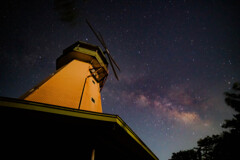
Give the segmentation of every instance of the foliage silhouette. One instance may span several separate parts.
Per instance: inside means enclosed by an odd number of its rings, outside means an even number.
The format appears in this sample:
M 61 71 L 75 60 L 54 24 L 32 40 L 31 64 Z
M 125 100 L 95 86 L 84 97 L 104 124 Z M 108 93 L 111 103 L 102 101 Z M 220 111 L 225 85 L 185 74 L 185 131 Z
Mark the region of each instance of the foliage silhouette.
M 195 149 L 190 149 L 192 150 L 181 151 L 177 153 L 173 153 L 172 158 L 171 160 L 187 160 L 185 159 L 197 160 L 198 155 L 197 151 L 193 150 Z
M 238 146 L 240 143 L 240 83 L 238 82 L 237 82 L 233 84 L 232 89 L 230 92 L 225 92 L 225 101 L 227 105 L 234 109 L 237 113 L 238 114 L 233 115 L 233 119 L 229 120 L 225 120 L 225 123 L 221 126 L 229 131 L 225 131 L 220 134 L 221 135 L 216 135 L 208 136 L 202 139 L 201 139 L 197 142 L 198 146 L 198 147 L 190 150 L 184 151 L 180 151 L 176 153 L 173 153 L 171 159 L 169 160 L 225 160 L 235 160 L 239 159 L 240 155 L 239 151 Z

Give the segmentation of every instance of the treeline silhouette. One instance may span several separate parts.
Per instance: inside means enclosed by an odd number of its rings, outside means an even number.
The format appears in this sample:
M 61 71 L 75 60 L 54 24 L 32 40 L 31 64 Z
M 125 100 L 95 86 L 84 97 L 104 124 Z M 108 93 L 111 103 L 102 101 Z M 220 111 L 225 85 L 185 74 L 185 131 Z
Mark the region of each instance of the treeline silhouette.
M 226 104 L 235 110 L 237 114 L 234 114 L 232 119 L 230 120 L 225 120 L 224 124 L 221 126 L 226 129 L 227 129 L 227 131 L 223 131 L 221 134 L 217 135 L 208 136 L 202 139 L 200 139 L 197 143 L 198 146 L 194 148 L 189 150 L 181 151 L 172 154 L 172 156 L 170 160 L 238 160 L 240 156 L 240 150 L 239 146 L 240 142 L 240 83 L 238 82 L 237 82 L 233 84 L 232 88 L 229 92 L 225 92 L 225 100 Z

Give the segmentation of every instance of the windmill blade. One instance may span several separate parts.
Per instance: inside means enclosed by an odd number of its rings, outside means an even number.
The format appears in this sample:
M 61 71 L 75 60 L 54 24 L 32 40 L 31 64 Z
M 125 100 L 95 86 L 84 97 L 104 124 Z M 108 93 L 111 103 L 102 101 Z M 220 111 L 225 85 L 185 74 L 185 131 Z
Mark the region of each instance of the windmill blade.
M 86 18 L 86 22 L 94 34 L 102 45 L 105 46 L 104 42 L 103 42 L 96 32 L 87 19 Z M 104 48 L 105 48 L 105 47 L 104 46 Z
M 113 65 L 113 62 L 118 69 L 120 72 L 120 69 L 116 62 L 115 61 L 112 57 L 108 49 L 107 48 L 106 44 L 100 32 L 99 33 L 98 35 L 97 33 L 91 25 L 87 19 L 86 18 L 86 22 L 90 28 L 93 32 L 94 34 L 102 45 L 106 51 L 104 52 L 107 53 L 107 56 L 109 60 L 109 62 L 116 78 L 118 81 L 119 79 L 117 75 L 116 71 Z
M 110 54 L 107 52 L 106 52 L 111 66 L 115 76 L 118 81 L 119 79 L 117 75 L 116 71 L 112 63 L 112 61 L 110 57 Z
M 101 34 L 98 30 L 99 39 L 100 38 L 102 42 L 102 44 L 105 50 L 107 49 L 107 47 L 102 35 Z
M 105 52 L 109 55 L 110 60 L 114 63 L 118 70 L 120 71 L 120 69 L 116 62 L 115 61 L 112 57 L 108 49 L 107 48 Z
M 104 43 L 103 47 L 105 48 L 105 52 L 108 54 L 109 58 L 109 60 L 113 61 L 113 62 L 120 72 L 120 69 L 116 62 L 112 57 L 109 51 L 103 38 L 100 32 L 99 33 L 99 37 L 101 38 L 103 45 Z

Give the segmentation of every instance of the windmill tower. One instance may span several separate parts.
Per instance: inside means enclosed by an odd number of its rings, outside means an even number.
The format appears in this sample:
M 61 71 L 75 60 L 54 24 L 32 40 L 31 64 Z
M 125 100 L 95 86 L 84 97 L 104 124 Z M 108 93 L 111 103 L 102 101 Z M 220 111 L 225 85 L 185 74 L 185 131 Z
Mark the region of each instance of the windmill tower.
M 62 55 L 57 59 L 56 64 L 56 72 L 43 81 L 39 84 L 20 97 L 25 100 L 32 101 L 66 107 L 97 112 L 102 112 L 101 97 L 100 92 L 104 85 L 106 81 L 109 72 L 108 69 L 108 62 L 105 55 L 106 54 L 115 76 L 118 80 L 118 77 L 113 64 L 120 70 L 118 66 L 111 56 L 103 39 L 100 33 L 98 35 L 88 21 L 86 21 L 90 28 L 93 32 L 104 48 L 105 49 L 104 53 L 98 46 L 79 41 L 64 50 Z

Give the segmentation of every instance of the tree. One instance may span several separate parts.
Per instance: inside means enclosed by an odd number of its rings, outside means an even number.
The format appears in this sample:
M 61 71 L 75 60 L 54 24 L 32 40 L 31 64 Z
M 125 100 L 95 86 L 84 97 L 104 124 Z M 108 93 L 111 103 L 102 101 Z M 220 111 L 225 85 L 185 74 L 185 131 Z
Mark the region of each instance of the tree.
M 198 155 L 197 151 L 196 151 L 194 149 L 183 151 L 182 151 L 175 153 L 174 152 L 170 160 L 200 160 L 198 159 Z
M 230 120 L 225 120 L 225 124 L 223 124 L 222 128 L 226 128 L 230 129 L 230 132 L 239 132 L 235 134 L 239 134 L 240 128 L 240 83 L 234 83 L 231 92 L 226 92 L 225 95 L 226 96 L 225 100 L 226 104 L 230 106 L 232 108 L 238 113 L 234 115 L 233 114 L 234 118 Z
M 219 135 L 208 136 L 198 141 L 198 147 L 193 150 L 182 151 L 175 153 L 172 154 L 172 158 L 171 160 L 209 160 L 237 160 L 240 156 L 239 148 L 240 140 L 240 83 L 234 83 L 231 91 L 225 93 L 226 98 L 225 99 L 226 104 L 235 110 L 238 113 L 233 115 L 234 118 L 230 120 L 225 120 L 225 122 L 222 127 L 226 129 L 229 129 L 229 131 L 225 131 L 223 132 Z M 197 154 L 197 157 L 192 156 Z M 193 159 L 196 158 L 198 159 Z
M 200 139 L 197 143 L 198 143 L 198 147 L 201 153 L 201 159 L 204 160 L 211 160 L 213 159 L 214 151 L 216 146 L 219 142 L 221 139 L 222 138 L 218 135 L 214 135 L 210 137 L 210 136 L 205 137 L 204 139 Z
M 226 98 L 225 99 L 226 104 L 235 110 L 238 113 L 233 115 L 233 119 L 229 120 L 225 120 L 225 122 L 222 127 L 230 130 L 226 132 L 223 132 L 221 135 L 221 140 L 216 146 L 214 150 L 214 158 L 217 159 L 221 160 L 230 159 L 236 159 L 236 157 L 240 157 L 240 155 L 238 147 L 240 143 L 240 83 L 234 83 L 231 91 L 225 93 Z

